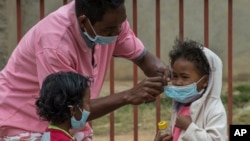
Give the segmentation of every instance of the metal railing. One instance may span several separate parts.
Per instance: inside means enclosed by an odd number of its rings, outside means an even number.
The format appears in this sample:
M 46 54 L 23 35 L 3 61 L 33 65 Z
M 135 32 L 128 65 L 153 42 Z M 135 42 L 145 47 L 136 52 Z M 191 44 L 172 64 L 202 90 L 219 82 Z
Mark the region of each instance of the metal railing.
M 228 59 L 227 57 L 228 65 L 228 72 L 227 76 L 228 80 L 228 99 L 227 103 L 228 113 L 228 125 L 232 124 L 232 90 L 233 82 L 232 77 L 233 73 L 232 64 L 232 53 L 233 43 L 232 45 L 233 37 L 233 29 L 232 31 L 233 23 L 233 0 L 228 0 L 228 22 L 227 29 L 228 35 L 227 39 L 228 43 Z M 160 46 L 161 39 L 161 33 L 160 35 L 161 28 L 160 24 L 161 18 L 160 19 L 161 11 L 161 0 L 155 0 L 155 23 L 156 28 L 155 33 L 155 53 L 160 59 L 161 45 Z M 209 0 L 204 0 L 204 45 L 209 48 Z M 22 36 L 22 29 L 21 0 L 16 0 L 16 4 L 17 36 L 18 42 Z M 184 0 L 179 0 L 179 38 L 182 39 L 184 38 Z M 133 111 L 133 123 L 134 141 L 138 141 L 138 106 L 134 106 Z M 133 29 L 136 35 L 138 30 L 137 27 L 137 19 L 138 19 L 137 15 L 138 5 L 137 6 L 138 0 L 132 0 L 132 7 L 133 19 L 132 26 L 133 24 Z M 110 93 L 114 95 L 114 80 L 115 64 L 113 58 L 110 65 Z M 110 113 L 110 141 L 115 141 L 114 135 L 115 137 L 114 119 L 115 117 L 114 113 Z M 161 111 L 160 102 L 160 97 L 158 97 L 156 101 L 156 124 L 160 119 L 160 109 Z M 45 9 L 44 0 L 40 0 L 40 19 L 44 18 L 45 14 L 44 9 Z M 133 69 L 133 84 L 135 85 L 138 80 L 138 71 L 136 66 L 134 64 Z M 63 4 L 67 4 L 68 0 L 62 0 Z

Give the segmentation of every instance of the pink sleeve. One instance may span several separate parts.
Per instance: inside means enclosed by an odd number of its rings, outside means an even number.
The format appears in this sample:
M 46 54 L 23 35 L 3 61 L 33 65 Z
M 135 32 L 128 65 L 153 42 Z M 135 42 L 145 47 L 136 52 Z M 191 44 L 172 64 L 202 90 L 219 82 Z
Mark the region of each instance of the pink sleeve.
M 128 21 L 126 20 L 122 25 L 122 30 L 118 37 L 117 43 L 114 52 L 114 56 L 126 58 L 132 60 L 132 59 L 136 59 L 142 55 L 143 55 L 144 51 L 144 46 L 142 42 L 136 37 L 134 33 L 131 29 Z
M 37 70 L 40 88 L 45 77 L 50 74 L 54 72 L 65 71 L 71 71 L 75 72 L 77 71 L 73 68 L 72 61 L 73 63 L 72 59 L 71 59 L 67 57 L 69 55 L 65 55 L 61 53 L 54 49 L 44 49 L 43 51 L 37 54 L 36 60 L 37 66 Z

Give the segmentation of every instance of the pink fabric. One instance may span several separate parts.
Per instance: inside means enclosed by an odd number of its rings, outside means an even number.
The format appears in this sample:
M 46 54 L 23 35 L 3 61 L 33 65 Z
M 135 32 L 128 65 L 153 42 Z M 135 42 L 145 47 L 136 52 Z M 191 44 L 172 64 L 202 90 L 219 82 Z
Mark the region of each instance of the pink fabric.
M 181 107 L 181 108 L 178 113 L 178 115 L 185 115 L 190 116 L 190 106 L 185 106 Z M 173 136 L 173 141 L 178 141 L 179 135 L 180 137 L 181 129 L 177 127 L 176 127 L 174 127 Z
M 13 52 L 5 68 L 0 73 L 0 136 L 7 136 L 16 135 L 20 133 L 29 131 L 36 132 L 44 132 L 49 123 L 40 120 L 36 114 L 35 105 L 34 107 L 35 98 L 38 97 L 40 88 L 43 80 L 50 73 L 61 71 L 70 71 L 77 72 L 83 75 L 88 76 L 93 78 L 94 82 L 91 86 L 91 99 L 98 97 L 111 59 L 114 56 L 123 57 L 129 59 L 135 59 L 143 53 L 144 47 L 140 40 L 136 38 L 130 28 L 128 21 L 125 21 L 122 26 L 122 30 L 116 41 L 114 43 L 107 45 L 101 45 L 97 44 L 95 47 L 95 52 L 94 56 L 97 66 L 93 67 L 91 63 L 92 56 L 91 49 L 86 44 L 82 37 L 75 14 L 74 1 L 60 8 L 46 17 L 42 20 L 26 33 Z
M 90 131 L 89 123 L 86 127 L 85 125 L 82 129 L 70 129 L 69 133 L 70 132 L 73 136 L 74 134 L 74 136 L 77 140 L 78 141 L 91 141 L 92 139 L 93 132 L 92 129 Z
M 7 137 L 0 137 L 0 141 L 41 141 L 42 134 L 40 133 L 36 133 L 26 132 L 15 136 Z
M 68 135 L 63 132 L 63 131 L 55 129 L 49 129 L 49 127 L 46 131 L 46 135 L 47 134 L 51 137 L 49 138 L 50 140 L 48 141 L 76 141 L 78 140 L 74 139 Z

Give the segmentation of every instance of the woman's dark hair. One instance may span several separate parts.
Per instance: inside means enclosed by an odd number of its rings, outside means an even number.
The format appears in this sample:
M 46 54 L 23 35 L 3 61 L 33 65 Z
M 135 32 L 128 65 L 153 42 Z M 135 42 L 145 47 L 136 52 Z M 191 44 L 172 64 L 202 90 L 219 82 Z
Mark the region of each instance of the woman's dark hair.
M 120 5 L 124 4 L 124 0 L 75 0 L 75 4 L 76 16 L 78 17 L 84 14 L 84 15 L 88 17 L 91 23 L 92 24 L 93 24 L 98 21 L 102 21 L 102 19 L 104 15 L 108 10 L 117 9 Z
M 204 47 L 201 43 L 199 43 L 196 41 L 190 40 L 188 39 L 184 41 L 182 41 L 177 38 L 176 39 L 173 46 L 173 51 L 172 49 L 169 53 L 171 67 L 177 59 L 182 58 L 183 58 L 193 63 L 195 66 L 199 71 L 201 75 L 209 75 L 210 69 L 210 67 L 207 59 L 203 51 L 202 51 Z
M 89 79 L 79 74 L 72 72 L 59 72 L 48 75 L 43 82 L 42 87 L 40 92 L 40 96 L 36 101 L 37 114 L 41 117 L 42 120 L 48 121 L 53 123 L 54 124 L 58 124 L 62 123 L 71 117 L 70 108 L 67 106 L 72 105 L 77 105 L 81 106 L 83 105 L 83 101 L 82 100 L 84 96 L 86 88 L 88 88 L 90 83 Z

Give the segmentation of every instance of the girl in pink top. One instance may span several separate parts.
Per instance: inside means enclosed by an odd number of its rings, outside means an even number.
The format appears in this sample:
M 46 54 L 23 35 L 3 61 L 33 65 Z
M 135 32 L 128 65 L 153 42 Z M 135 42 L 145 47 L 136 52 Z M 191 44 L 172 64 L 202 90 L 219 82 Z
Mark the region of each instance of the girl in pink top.
M 222 84 L 222 63 L 218 56 L 198 42 L 191 40 L 181 41 L 176 39 L 173 49 L 169 53 L 172 70 L 172 85 L 168 85 L 164 87 L 164 93 L 170 98 L 174 100 L 173 111 L 170 125 L 172 125 L 172 135 L 161 136 L 157 134 L 155 141 L 223 141 L 227 141 L 227 119 L 225 110 L 220 98 Z
M 79 74 L 71 72 L 58 72 L 60 73 L 55 73 L 48 75 L 42 85 L 39 98 L 36 101 L 37 113 L 41 119 L 49 122 L 51 124 L 47 128 L 40 141 L 77 141 L 73 135 L 69 130 L 72 129 L 78 130 L 84 127 L 90 113 L 89 105 L 90 97 L 90 88 L 89 90 L 90 83 L 89 79 Z M 88 141 L 87 137 L 85 140 Z

